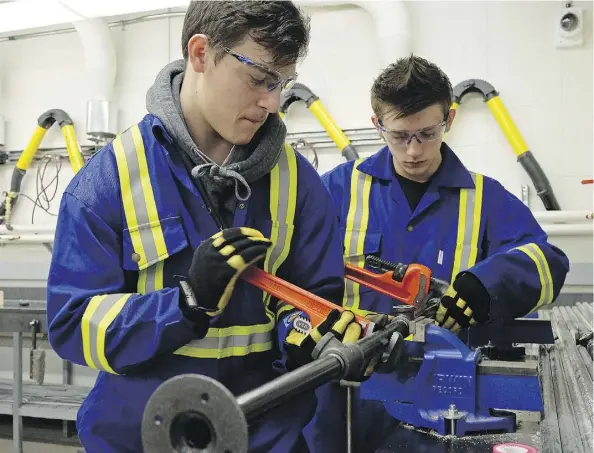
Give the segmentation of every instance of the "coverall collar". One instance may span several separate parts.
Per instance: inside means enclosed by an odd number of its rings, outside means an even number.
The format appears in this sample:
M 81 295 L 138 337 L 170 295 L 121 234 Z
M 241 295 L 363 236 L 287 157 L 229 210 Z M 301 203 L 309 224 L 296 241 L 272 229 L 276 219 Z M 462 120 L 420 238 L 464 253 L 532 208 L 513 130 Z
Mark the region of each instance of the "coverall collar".
M 465 188 L 474 188 L 474 183 L 469 172 L 448 145 L 444 142 L 441 146 L 442 162 L 440 167 L 432 179 L 432 186 L 442 187 Z M 387 145 L 380 150 L 380 151 L 366 159 L 359 165 L 358 170 L 375 178 L 390 181 L 395 178 L 392 168 L 393 165 L 392 156 Z
M 159 118 L 151 114 L 152 120 L 151 129 L 153 134 L 160 144 L 164 146 L 173 144 L 173 140 L 165 128 L 163 124 Z

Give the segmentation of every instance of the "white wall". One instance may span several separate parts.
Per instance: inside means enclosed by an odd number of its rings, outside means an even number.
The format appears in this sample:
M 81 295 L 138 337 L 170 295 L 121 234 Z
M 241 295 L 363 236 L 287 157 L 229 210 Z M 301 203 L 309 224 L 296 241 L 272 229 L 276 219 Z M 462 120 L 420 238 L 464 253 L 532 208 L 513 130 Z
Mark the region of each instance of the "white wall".
M 449 75 L 453 84 L 471 78 L 483 78 L 493 84 L 525 139 L 548 176 L 563 209 L 590 209 L 593 203 L 592 186 L 581 185 L 579 180 L 592 177 L 593 156 L 592 135 L 592 2 L 575 3 L 585 9 L 585 44 L 579 48 L 562 50 L 555 48 L 555 19 L 564 2 L 483 2 L 415 1 L 406 3 L 411 19 L 412 51 L 439 64 Z M 22 149 L 29 140 L 39 114 L 50 108 L 63 108 L 73 117 L 80 142 L 86 144 L 85 130 L 87 90 L 83 51 L 77 33 L 66 34 L 0 43 L 0 78 L 3 88 L 0 94 L 0 113 L 6 117 L 6 149 Z M 343 129 L 370 127 L 369 89 L 374 78 L 384 65 L 379 54 L 375 28 L 370 16 L 356 5 L 307 8 L 312 15 L 312 40 L 308 57 L 299 68 L 300 80 L 311 88 Z M 122 130 L 145 114 L 145 93 L 160 68 L 168 62 L 181 57 L 180 38 L 182 17 L 111 28 L 117 51 L 117 74 L 114 98 L 119 107 L 119 125 Z M 468 167 L 497 178 L 511 191 L 519 196 L 523 183 L 531 186 L 530 205 L 537 210 L 543 209 L 541 202 L 486 105 L 475 95 L 467 95 L 447 140 Z M 317 121 L 303 105 L 292 105 L 287 119 L 290 132 L 321 130 Z M 342 161 L 336 149 L 321 149 L 319 170 L 325 171 Z M 23 199 L 14 219 L 14 223 L 30 223 L 30 202 Z M 59 128 L 55 127 L 46 136 L 42 146 L 64 146 Z M 34 196 L 35 169 L 31 169 L 25 191 Z M 0 187 L 8 187 L 10 169 L 0 168 Z M 35 222 L 53 222 L 53 218 L 38 211 Z M 63 170 L 60 186 L 68 182 L 69 174 Z M 375 147 L 359 149 L 363 155 L 376 151 Z
M 564 1 L 513 1 L 415 2 L 407 2 L 412 24 L 412 51 L 442 66 L 454 84 L 470 78 L 483 78 L 495 86 L 514 121 L 550 180 L 562 209 L 593 209 L 592 186 L 581 185 L 580 181 L 593 175 L 593 111 L 592 2 L 575 2 L 585 9 L 585 41 L 583 47 L 563 50 L 555 48 L 555 18 Z M 83 51 L 78 36 L 72 33 L 0 43 L 0 114 L 6 118 L 6 149 L 21 149 L 26 145 L 42 112 L 51 108 L 63 108 L 73 117 L 80 143 L 86 144 L 85 131 L 87 90 Z M 366 12 L 354 6 L 312 7 L 312 39 L 309 55 L 299 68 L 300 80 L 315 92 L 342 129 L 370 127 L 369 89 L 374 78 L 384 65 L 380 57 L 374 24 Z M 180 38 L 182 17 L 158 20 L 111 29 L 117 52 L 117 75 L 113 100 L 119 105 L 119 128 L 123 129 L 140 119 L 145 112 L 145 94 L 159 69 L 168 62 L 181 57 Z M 511 192 L 519 196 L 523 183 L 531 186 L 530 206 L 542 211 L 542 204 L 487 107 L 475 96 L 468 95 L 464 100 L 447 140 L 468 167 L 499 179 Z M 2 247 L 0 251 L 0 266 L 5 272 L 16 268 L 15 262 L 45 270 L 50 255 L 42 248 L 25 253 L 20 247 Z M 592 263 L 592 238 L 554 238 L 576 263 Z M 322 128 L 304 106 L 294 104 L 287 117 L 289 132 L 318 131 Z M 320 171 L 328 170 L 343 160 L 336 149 L 320 149 Z M 30 224 L 30 202 L 22 198 L 13 223 Z M 62 137 L 57 126 L 47 134 L 42 146 L 64 146 Z M 26 177 L 25 192 L 33 197 L 35 192 L 34 166 Z M 0 167 L 0 191 L 8 187 L 11 169 Z M 0 276 L 1 285 L 19 285 L 16 273 Z M 38 211 L 35 222 L 54 222 L 52 217 Z M 68 182 L 69 174 L 67 169 L 61 173 L 61 186 Z M 362 156 L 375 151 L 374 147 L 359 149 Z

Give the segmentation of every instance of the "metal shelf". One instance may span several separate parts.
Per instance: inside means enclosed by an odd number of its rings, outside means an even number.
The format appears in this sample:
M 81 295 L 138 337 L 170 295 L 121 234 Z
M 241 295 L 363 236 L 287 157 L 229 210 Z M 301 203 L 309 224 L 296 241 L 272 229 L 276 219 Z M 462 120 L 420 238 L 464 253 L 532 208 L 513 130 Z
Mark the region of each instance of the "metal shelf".
M 84 399 L 90 390 L 89 388 L 70 385 L 52 384 L 45 384 L 41 385 L 24 383 L 22 391 L 22 404 L 20 411 L 20 416 L 51 419 L 75 421 L 77 412 Z M 12 381 L 6 381 L 0 380 L 0 414 L 9 415 L 13 414 L 13 394 Z

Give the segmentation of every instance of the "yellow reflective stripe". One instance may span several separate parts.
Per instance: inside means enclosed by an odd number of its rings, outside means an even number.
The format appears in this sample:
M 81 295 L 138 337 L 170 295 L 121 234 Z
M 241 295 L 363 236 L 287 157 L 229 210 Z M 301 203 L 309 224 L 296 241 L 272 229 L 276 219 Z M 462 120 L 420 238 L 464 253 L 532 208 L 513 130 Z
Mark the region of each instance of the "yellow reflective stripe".
M 93 359 L 93 354 L 91 350 L 91 329 L 90 322 L 100 304 L 107 296 L 96 296 L 91 298 L 83 315 L 81 323 L 81 327 L 83 348 L 83 352 L 85 361 L 90 368 L 97 369 L 97 365 Z
M 140 181 L 148 215 L 148 221 L 151 226 L 152 233 L 155 244 L 158 257 L 161 259 L 167 258 L 168 253 L 159 218 L 149 173 L 144 144 L 138 125 L 134 125 L 131 129 L 132 136 L 138 161 L 138 165 L 140 173 Z
M 456 245 L 453 268 L 452 273 L 452 280 L 454 280 L 456 276 L 461 270 L 462 254 L 465 234 L 465 228 L 466 222 L 465 218 L 466 214 L 467 197 L 467 193 L 468 189 L 461 189 L 460 191 L 459 212 L 458 219 L 457 236 Z
M 294 228 L 297 193 L 297 162 L 295 152 L 290 144 L 286 143 L 277 164 L 270 173 L 270 197 L 271 233 L 270 237 L 272 245 L 267 252 L 264 263 L 264 270 L 275 275 L 288 256 L 290 249 Z M 268 293 L 263 293 L 263 299 L 268 316 L 275 316 L 271 311 L 269 306 L 271 298 Z
M 234 326 L 223 328 L 210 328 L 204 338 L 199 340 L 195 340 L 175 351 L 175 355 L 181 355 L 196 358 L 214 358 L 219 359 L 234 356 L 244 356 L 253 352 L 263 352 L 272 349 L 273 341 L 272 336 L 272 332 L 274 328 L 274 318 L 268 318 L 271 320 L 267 324 L 263 324 L 248 326 Z
M 345 259 L 349 263 L 359 267 L 363 267 L 365 262 L 364 247 L 369 217 L 369 202 L 372 179 L 372 177 L 359 171 L 358 167 L 363 160 L 360 159 L 355 162 L 351 176 L 349 209 L 347 214 L 344 244 Z M 345 290 L 343 298 L 343 306 L 357 310 L 360 302 L 359 284 L 350 280 L 345 280 Z
M 541 286 L 540 296 L 538 302 L 530 312 L 533 312 L 542 306 L 552 303 L 554 296 L 554 286 L 548 263 L 544 254 L 538 245 L 534 243 L 529 243 L 522 246 L 517 247 L 511 250 L 519 250 L 526 254 L 534 263 L 537 269 L 538 274 Z
M 165 240 L 159 218 L 150 177 L 143 140 L 138 125 L 135 125 L 116 138 L 114 142 L 114 151 L 118 167 L 125 216 L 135 253 L 139 255 L 138 266 L 140 270 L 168 257 L 168 253 Z
M 139 269 L 137 288 L 138 293 L 145 294 L 163 288 L 163 261 L 169 256 L 159 217 L 147 163 L 146 152 L 139 127 L 135 125 L 114 140 L 114 151 L 116 158 L 126 221 L 135 253 L 139 255 L 140 259 L 138 263 Z
M 478 252 L 478 248 L 482 208 L 483 188 L 483 174 L 476 174 L 475 187 L 475 192 L 474 190 L 475 197 L 473 209 L 473 216 L 472 231 L 470 255 L 468 264 L 468 268 L 475 266 Z
M 139 266 L 146 263 L 146 256 L 138 228 L 138 222 L 132 196 L 132 189 L 130 183 L 130 173 L 128 167 L 127 158 L 123 146 L 121 136 L 117 136 L 112 142 L 116 159 L 120 184 L 121 193 L 125 216 L 134 250 L 140 257 Z
M 483 184 L 484 180 L 483 175 L 479 174 L 471 173 L 475 186 L 474 188 L 464 188 L 460 190 L 459 211 L 458 216 L 457 235 L 453 266 L 452 271 L 452 281 L 462 271 L 470 268 L 476 264 L 480 234 L 481 218 L 483 198 Z
M 190 344 L 182 347 L 173 353 L 175 354 L 194 358 L 211 359 L 221 359 L 231 357 L 238 357 L 245 356 L 251 353 L 264 352 L 272 349 L 272 340 L 264 343 L 253 344 L 246 346 L 238 346 L 223 348 L 221 348 L 214 344 L 208 348 L 195 347 Z
M 89 302 L 82 319 L 81 326 L 84 358 L 89 367 L 114 374 L 117 374 L 108 363 L 105 353 L 105 343 L 107 330 L 121 311 L 131 294 L 112 294 L 108 295 L 102 295 L 93 297 Z
M 139 294 L 145 294 L 165 288 L 164 287 L 164 279 L 163 275 L 164 265 L 164 261 L 162 260 L 147 268 L 140 270 L 137 288 Z

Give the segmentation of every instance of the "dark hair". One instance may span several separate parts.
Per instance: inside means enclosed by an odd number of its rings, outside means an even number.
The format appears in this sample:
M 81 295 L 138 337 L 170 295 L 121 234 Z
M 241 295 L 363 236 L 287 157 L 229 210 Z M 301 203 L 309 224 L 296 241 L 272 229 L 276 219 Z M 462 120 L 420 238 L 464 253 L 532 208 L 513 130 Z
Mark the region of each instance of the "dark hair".
M 452 87 L 449 78 L 438 66 L 420 57 L 411 54 L 409 57 L 400 59 L 386 68 L 374 81 L 371 91 L 371 102 L 374 113 L 379 117 L 388 110 L 393 110 L 397 112 L 397 118 L 405 117 L 419 112 L 432 105 L 438 104 L 442 106 L 445 118 L 453 101 Z
M 185 16 L 182 33 L 182 48 L 184 59 L 188 58 L 188 42 L 194 34 L 206 34 L 212 47 L 219 48 L 214 61 L 220 60 L 224 52 L 220 51 L 221 46 L 232 47 L 249 36 L 257 43 L 272 53 L 275 64 L 282 67 L 295 63 L 306 55 L 309 40 L 310 26 L 309 18 L 302 13 L 291 1 L 216 1 L 191 1 Z

